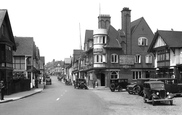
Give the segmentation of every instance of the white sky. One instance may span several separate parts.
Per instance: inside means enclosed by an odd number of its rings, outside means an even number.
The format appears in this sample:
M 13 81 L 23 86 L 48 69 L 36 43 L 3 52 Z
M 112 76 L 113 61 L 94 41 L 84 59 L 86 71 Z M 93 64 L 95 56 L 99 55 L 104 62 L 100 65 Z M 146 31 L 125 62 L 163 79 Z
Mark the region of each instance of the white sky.
M 100 3 L 101 14 L 109 14 L 111 17 L 111 25 L 117 29 L 121 29 L 121 10 L 125 7 L 129 7 L 131 10 L 131 21 L 135 20 L 143 16 L 154 33 L 157 29 L 162 30 L 171 30 L 172 27 L 176 31 L 182 31 L 182 4 L 181 0 L 0 0 L 0 8 L 8 10 L 10 20 L 14 36 L 25 37 L 33 37 L 36 44 L 39 48 L 41 56 L 45 56 L 46 63 L 52 61 L 53 59 L 58 60 L 64 60 L 64 58 L 68 58 L 73 55 L 73 49 L 80 49 L 80 41 L 79 22 L 81 29 L 82 49 L 83 45 L 85 36 L 85 30 L 89 29 L 93 30 L 98 28 L 99 4 Z

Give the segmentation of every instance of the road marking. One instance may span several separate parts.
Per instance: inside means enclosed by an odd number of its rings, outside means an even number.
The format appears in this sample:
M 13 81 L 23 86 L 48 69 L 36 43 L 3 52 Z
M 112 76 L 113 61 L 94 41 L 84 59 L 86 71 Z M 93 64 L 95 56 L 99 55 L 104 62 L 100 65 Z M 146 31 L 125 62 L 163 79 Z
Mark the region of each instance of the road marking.
M 57 102 L 59 99 L 61 98 L 57 98 Z

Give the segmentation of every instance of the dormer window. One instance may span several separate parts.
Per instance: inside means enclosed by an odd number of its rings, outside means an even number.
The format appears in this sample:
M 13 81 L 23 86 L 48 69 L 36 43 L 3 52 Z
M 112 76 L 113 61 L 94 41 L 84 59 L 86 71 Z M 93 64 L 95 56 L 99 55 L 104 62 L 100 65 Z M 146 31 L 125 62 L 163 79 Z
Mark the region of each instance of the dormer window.
M 138 45 L 141 46 L 148 46 L 148 39 L 145 37 L 141 37 L 139 38 L 138 39 Z

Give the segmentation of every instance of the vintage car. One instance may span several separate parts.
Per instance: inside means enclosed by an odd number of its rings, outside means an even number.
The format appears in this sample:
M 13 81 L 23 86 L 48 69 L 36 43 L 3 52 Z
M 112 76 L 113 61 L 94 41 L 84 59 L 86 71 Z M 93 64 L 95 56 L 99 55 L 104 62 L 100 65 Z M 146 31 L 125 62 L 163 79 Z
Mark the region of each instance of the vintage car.
M 127 85 L 127 90 L 129 94 L 136 94 L 142 96 L 143 96 L 143 86 L 144 82 L 148 81 L 152 78 L 140 78 L 136 80 L 134 80 L 136 81 L 131 84 Z
M 174 98 L 173 94 L 170 93 L 165 90 L 165 87 L 163 82 L 161 81 L 148 81 L 144 83 L 143 88 L 143 98 L 145 103 L 148 102 L 152 102 L 153 105 L 157 104 L 155 103 L 158 102 L 169 102 L 170 105 L 173 105 L 173 96 Z
M 71 79 L 66 80 L 68 79 L 65 80 L 65 85 L 72 85 Z
M 171 93 L 175 95 L 173 96 L 182 96 L 182 83 L 178 83 L 177 79 L 173 78 L 157 78 L 153 79 L 150 80 L 154 81 L 160 81 L 164 82 L 166 91 Z
M 131 83 L 127 85 L 126 91 L 130 94 L 136 94 L 135 90 L 136 91 L 134 88 L 136 88 L 136 81 L 134 82 L 135 81 L 131 82 Z
M 118 78 L 120 79 L 111 79 L 110 82 L 110 89 L 113 93 L 116 89 L 118 91 L 122 91 L 122 89 L 126 89 L 126 87 L 128 84 L 128 79 Z
M 81 78 L 77 79 L 76 79 L 74 83 L 74 88 L 81 89 L 88 89 L 86 82 L 86 80 Z
M 52 83 L 52 81 L 50 77 L 48 75 L 45 80 L 46 81 L 46 85 L 51 85 Z

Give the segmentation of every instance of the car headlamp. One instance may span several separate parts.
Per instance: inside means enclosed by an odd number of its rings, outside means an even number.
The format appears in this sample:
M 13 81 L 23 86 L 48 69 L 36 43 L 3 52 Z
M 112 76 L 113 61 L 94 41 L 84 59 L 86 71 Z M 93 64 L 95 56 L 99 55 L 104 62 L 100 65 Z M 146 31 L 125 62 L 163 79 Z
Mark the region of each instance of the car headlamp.
M 159 92 L 156 92 L 156 95 L 159 95 Z
M 169 95 L 169 92 L 167 92 L 167 95 Z

